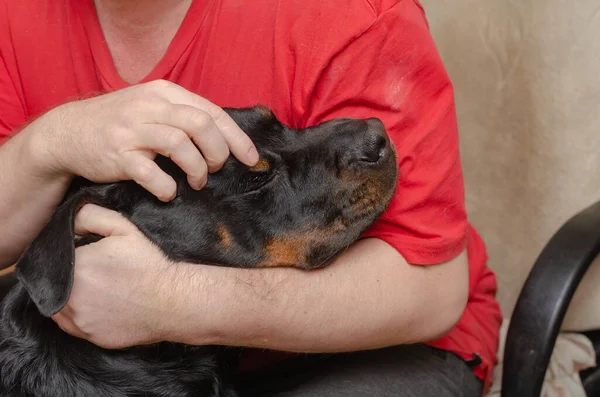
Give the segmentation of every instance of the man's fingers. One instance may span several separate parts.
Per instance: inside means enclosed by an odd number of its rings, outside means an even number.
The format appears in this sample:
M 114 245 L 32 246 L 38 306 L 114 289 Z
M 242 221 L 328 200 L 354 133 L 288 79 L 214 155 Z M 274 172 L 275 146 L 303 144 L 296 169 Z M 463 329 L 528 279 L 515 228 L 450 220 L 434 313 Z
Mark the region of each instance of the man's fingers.
M 171 200 L 175 197 L 177 190 L 176 182 L 172 177 L 167 174 L 151 159 L 142 155 L 138 152 L 133 151 L 122 154 L 123 168 L 128 177 L 136 182 L 153 194 L 159 199 L 166 202 Z
M 207 112 L 188 105 L 173 105 L 154 115 L 156 123 L 163 125 L 167 125 L 183 131 L 194 141 L 200 150 L 210 172 L 214 172 L 220 169 L 229 156 L 229 147 L 222 133 L 212 118 Z M 174 141 L 179 144 L 179 139 Z
M 78 235 L 97 234 L 105 237 L 130 234 L 137 231 L 136 227 L 127 219 L 117 212 L 94 204 L 86 204 L 80 209 L 75 218 L 74 227 L 75 233 Z
M 259 159 L 259 155 L 254 144 L 245 132 L 243 132 L 225 111 L 220 108 L 212 116 L 218 126 L 232 154 L 240 161 L 249 166 L 255 166 Z M 228 122 L 220 122 L 223 120 L 228 120 Z
M 208 170 L 207 163 L 198 149 L 193 143 L 185 132 L 180 129 L 166 125 L 150 124 L 146 126 L 143 134 L 138 135 L 140 142 L 137 142 L 139 146 L 172 159 L 188 176 L 188 182 L 193 188 L 198 189 L 204 186 L 207 181 L 207 174 Z M 223 145 L 228 154 L 227 148 L 223 141 Z
M 174 104 L 187 105 L 199 109 L 208 114 L 223 136 L 232 154 L 239 160 L 245 164 L 251 166 L 255 165 L 259 158 L 255 145 L 247 135 L 223 109 L 206 99 L 189 91 L 182 87 L 172 83 L 157 81 L 154 87 L 169 101 Z

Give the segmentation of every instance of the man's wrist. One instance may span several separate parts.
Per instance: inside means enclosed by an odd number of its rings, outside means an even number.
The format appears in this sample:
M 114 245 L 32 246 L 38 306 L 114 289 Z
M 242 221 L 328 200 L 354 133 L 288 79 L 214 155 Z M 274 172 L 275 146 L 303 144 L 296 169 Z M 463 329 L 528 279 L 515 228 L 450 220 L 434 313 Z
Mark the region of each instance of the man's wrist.
M 162 282 L 163 297 L 161 304 L 166 304 L 173 315 L 168 318 L 164 318 L 161 327 L 163 340 L 194 345 L 221 345 L 252 346 L 256 340 L 263 340 L 263 330 L 258 307 L 264 306 L 264 300 L 268 299 L 266 291 L 272 290 L 278 280 L 271 280 L 273 273 L 259 269 L 242 269 L 216 266 L 179 263 L 170 265 L 166 271 L 166 277 Z
M 165 266 L 161 266 L 161 274 L 157 279 L 157 297 L 159 302 L 155 303 L 161 308 L 160 312 L 170 314 L 159 319 L 158 333 L 161 340 L 177 343 L 183 343 L 193 345 L 211 345 L 217 342 L 216 332 L 211 331 L 214 322 L 208 312 L 211 303 L 208 297 L 207 288 L 209 274 L 204 270 L 208 266 L 183 263 L 176 263 L 167 261 Z
M 38 118 L 25 128 L 25 156 L 30 155 L 30 163 L 33 169 L 34 174 L 46 178 L 61 180 L 70 180 L 73 176 L 64 166 L 61 155 L 65 150 L 65 145 L 61 140 L 61 134 L 59 130 L 66 128 L 60 124 L 63 124 L 63 117 L 60 108 L 55 108 Z
M 7 151 L 3 154 L 5 162 L 17 165 L 18 172 L 8 176 L 9 180 L 13 178 L 21 179 L 25 177 L 31 184 L 40 184 L 44 186 L 53 185 L 60 185 L 62 190 L 66 190 L 73 176 L 60 167 L 57 161 L 57 149 L 61 145 L 51 137 L 52 129 L 56 129 L 44 115 L 19 130 L 15 131 L 12 137 L 5 142 L 2 149 Z

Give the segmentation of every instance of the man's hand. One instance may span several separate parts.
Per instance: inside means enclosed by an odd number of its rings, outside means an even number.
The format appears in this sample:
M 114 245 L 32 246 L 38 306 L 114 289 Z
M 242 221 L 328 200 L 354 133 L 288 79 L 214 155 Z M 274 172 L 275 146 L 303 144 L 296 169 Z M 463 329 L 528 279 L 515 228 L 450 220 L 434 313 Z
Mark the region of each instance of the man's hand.
M 170 82 L 160 80 L 134 86 L 108 94 L 59 106 L 30 123 L 11 139 L 0 147 L 0 191 L 0 268 L 14 263 L 43 227 L 51 213 L 61 201 L 74 175 L 79 175 L 95 182 L 115 182 L 121 180 L 134 180 L 163 201 L 168 201 L 176 195 L 176 182 L 153 162 L 157 154 L 168 156 L 187 174 L 190 185 L 198 190 L 207 182 L 207 172 L 217 171 L 231 153 L 246 165 L 254 165 L 258 160 L 256 149 L 250 139 L 220 107 Z
M 162 200 L 167 202 L 176 195 L 175 181 L 160 169 L 153 160 L 159 154 L 169 157 L 187 174 L 190 185 L 198 190 L 206 184 L 207 172 L 215 172 L 224 164 L 230 152 L 246 165 L 255 165 L 259 155 L 250 139 L 220 107 L 197 95 L 175 84 L 162 80 L 158 80 L 89 99 L 65 104 L 49 112 L 43 119 L 55 127 L 51 134 L 46 134 L 43 144 L 53 167 L 63 173 L 82 176 L 95 182 L 112 182 L 122 180 L 134 180 Z
M 70 298 L 64 309 L 53 317 L 59 326 L 68 333 L 106 348 L 119 348 L 162 341 L 166 330 L 162 326 L 168 323 L 171 308 L 169 293 L 173 288 L 172 283 L 167 279 L 175 267 L 133 224 L 116 212 L 90 204 L 82 207 L 76 218 L 75 229 L 77 234 L 81 235 L 95 233 L 106 237 L 98 242 L 77 248 L 74 283 Z

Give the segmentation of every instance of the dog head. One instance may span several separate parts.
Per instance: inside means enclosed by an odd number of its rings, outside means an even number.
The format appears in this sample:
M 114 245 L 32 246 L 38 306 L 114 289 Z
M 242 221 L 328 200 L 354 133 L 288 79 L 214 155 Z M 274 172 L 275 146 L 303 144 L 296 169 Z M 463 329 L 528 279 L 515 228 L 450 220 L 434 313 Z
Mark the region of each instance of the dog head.
M 292 129 L 282 124 L 268 108 L 255 107 L 244 109 L 226 109 L 239 126 L 250 136 L 259 151 L 260 159 L 255 166 L 248 167 L 231 156 L 220 170 L 209 175 L 207 186 L 198 191 L 191 188 L 183 171 L 167 158 L 159 156 L 155 161 L 177 181 L 177 197 L 169 203 L 163 203 L 132 181 L 100 185 L 85 183 L 69 192 L 64 202 L 57 208 L 50 221 L 25 252 L 17 264 L 16 274 L 43 315 L 50 316 L 61 310 L 68 300 L 73 280 L 76 239 L 73 224 L 75 213 L 84 203 L 93 203 L 119 211 L 127 217 L 171 259 L 189 262 L 241 267 L 271 267 L 284 266 L 313 269 L 325 266 L 340 252 L 357 239 L 383 212 L 392 198 L 397 180 L 397 168 L 395 151 L 382 123 L 376 119 L 335 119 L 307 129 Z
M 288 266 L 309 269 L 324 266 L 338 253 L 358 238 L 383 212 L 392 198 L 397 180 L 396 151 L 382 123 L 377 119 L 335 119 L 307 129 L 292 129 L 282 125 L 270 110 L 262 107 L 228 111 L 255 143 L 261 156 L 258 164 L 250 168 L 231 157 L 219 172 L 211 175 L 203 193 L 213 205 L 210 212 L 221 214 L 215 225 L 219 242 L 227 249 L 232 248 L 244 230 L 253 230 L 255 237 L 260 236 L 260 253 L 254 267 Z M 184 184 L 180 184 L 182 199 L 191 190 Z M 248 258 L 240 258 L 239 266 L 249 266 Z

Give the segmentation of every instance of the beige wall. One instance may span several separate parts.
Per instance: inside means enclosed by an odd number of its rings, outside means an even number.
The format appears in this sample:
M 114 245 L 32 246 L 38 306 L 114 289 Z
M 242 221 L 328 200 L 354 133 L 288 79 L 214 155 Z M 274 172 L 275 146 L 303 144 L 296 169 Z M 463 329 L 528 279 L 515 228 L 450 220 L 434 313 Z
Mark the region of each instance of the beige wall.
M 560 0 L 423 0 L 434 37 L 455 87 L 467 192 L 467 204 L 472 221 L 482 233 L 488 245 L 491 267 L 496 271 L 499 281 L 499 296 L 505 315 L 509 315 L 526 276 L 542 247 L 561 224 L 577 211 L 600 199 L 600 3 L 594 0 L 571 2 Z M 600 326 L 600 307 L 592 321 L 589 312 L 569 316 L 570 328 L 584 326 L 593 321 Z M 594 267 L 599 292 L 596 299 L 578 303 L 578 308 L 600 301 L 600 265 Z

